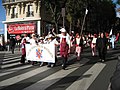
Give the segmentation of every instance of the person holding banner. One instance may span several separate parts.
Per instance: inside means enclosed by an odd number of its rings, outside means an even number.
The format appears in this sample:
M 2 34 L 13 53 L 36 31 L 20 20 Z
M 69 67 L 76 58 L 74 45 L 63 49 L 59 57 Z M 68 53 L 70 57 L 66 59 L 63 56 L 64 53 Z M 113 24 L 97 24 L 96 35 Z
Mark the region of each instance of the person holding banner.
M 56 38 L 53 38 L 55 37 L 51 34 L 49 34 L 47 44 L 54 45 L 55 45 L 55 63 L 48 62 L 48 66 L 46 67 L 52 67 L 56 66 L 57 58 L 57 52 L 58 40 L 57 42 Z
M 62 58 L 63 56 L 63 64 L 62 64 L 64 71 L 66 67 L 67 57 L 68 59 L 68 54 L 70 51 L 69 52 L 70 46 L 70 38 L 65 29 L 66 28 L 62 28 L 61 30 L 60 28 L 61 34 L 59 35 L 60 39 L 60 54 Z
M 32 45 L 37 45 L 37 42 L 35 34 L 32 34 L 31 37 L 32 37 L 29 41 L 31 46 Z M 32 61 L 32 65 L 36 64 L 35 63 L 35 61 Z
M 38 41 L 38 46 L 40 44 L 44 44 L 44 38 L 42 37 L 40 37 Z M 44 62 L 40 62 L 40 67 L 44 65 Z
M 32 34 L 31 37 L 32 37 L 29 41 L 31 45 L 36 45 L 37 43 L 35 42 L 37 42 L 35 34 Z
M 25 63 L 26 51 L 25 45 L 26 43 L 26 39 L 23 39 L 22 44 L 21 43 L 22 52 L 21 61 L 20 62 L 24 64 Z

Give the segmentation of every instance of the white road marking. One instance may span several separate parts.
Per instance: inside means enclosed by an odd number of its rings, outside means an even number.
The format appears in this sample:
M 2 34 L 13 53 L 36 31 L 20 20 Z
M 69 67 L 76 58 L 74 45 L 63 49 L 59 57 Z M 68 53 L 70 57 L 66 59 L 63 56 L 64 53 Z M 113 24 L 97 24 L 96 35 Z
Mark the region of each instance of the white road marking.
M 92 83 L 103 69 L 106 65 L 106 64 L 101 63 L 97 63 L 89 69 L 85 74 L 82 74 L 84 75 L 77 80 L 65 90 L 87 90 Z

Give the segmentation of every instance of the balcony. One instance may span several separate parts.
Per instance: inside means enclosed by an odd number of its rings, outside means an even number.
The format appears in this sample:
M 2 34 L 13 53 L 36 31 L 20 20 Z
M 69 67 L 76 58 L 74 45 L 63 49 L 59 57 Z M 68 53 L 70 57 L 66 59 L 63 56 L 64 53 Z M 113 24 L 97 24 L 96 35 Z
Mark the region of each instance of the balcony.
M 14 14 L 11 14 L 11 18 L 18 18 L 18 13 Z
M 31 2 L 32 1 L 33 3 L 33 0 L 2 0 L 2 5 L 11 4 L 13 4 L 21 2 Z
M 34 12 L 32 11 L 30 12 L 26 12 L 26 17 L 33 17 L 34 16 Z

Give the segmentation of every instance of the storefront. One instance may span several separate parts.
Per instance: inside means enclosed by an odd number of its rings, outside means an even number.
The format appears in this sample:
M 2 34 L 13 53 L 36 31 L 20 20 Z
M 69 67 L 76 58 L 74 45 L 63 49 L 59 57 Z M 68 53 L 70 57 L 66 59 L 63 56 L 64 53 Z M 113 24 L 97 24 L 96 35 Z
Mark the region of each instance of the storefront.
M 24 33 L 25 34 L 28 34 L 29 36 L 34 33 L 40 35 L 40 21 L 27 21 L 23 22 L 13 22 L 5 24 L 5 40 L 6 42 L 9 38 L 10 39 L 11 36 L 16 37 L 14 38 L 18 39 L 18 36 L 22 37 Z
M 37 25 L 36 22 L 25 22 L 23 23 L 12 23 L 7 25 L 7 29 L 9 34 L 20 34 L 27 33 L 28 34 L 37 33 L 37 27 L 36 29 Z

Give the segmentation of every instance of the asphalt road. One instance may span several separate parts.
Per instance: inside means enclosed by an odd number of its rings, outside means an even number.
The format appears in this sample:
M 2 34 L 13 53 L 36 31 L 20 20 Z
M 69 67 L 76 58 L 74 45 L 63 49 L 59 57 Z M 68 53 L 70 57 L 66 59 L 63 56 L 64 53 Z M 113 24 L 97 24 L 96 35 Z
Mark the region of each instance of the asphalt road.
M 106 60 L 104 63 L 100 62 L 98 56 L 92 57 L 90 48 L 85 48 L 82 53 L 80 62 L 79 60 L 78 62 L 75 55 L 70 55 L 69 58 L 68 65 L 66 69 L 67 70 L 62 70 L 62 66 L 61 65 L 62 59 L 60 58 L 58 58 L 57 66 L 52 68 L 48 68 L 46 65 L 41 67 L 40 68 L 39 63 L 32 66 L 30 63 L 26 62 L 26 64 L 21 64 L 20 61 L 19 63 L 21 54 L 19 51 L 15 51 L 15 54 L 11 54 L 11 52 L 6 52 L 8 51 L 1 52 L 0 50 L 0 90 L 108 90 L 110 82 L 110 79 L 113 74 L 114 73 L 118 58 L 120 51 L 119 47 L 116 48 L 118 49 L 111 50 L 113 49 L 108 50 L 106 58 Z

